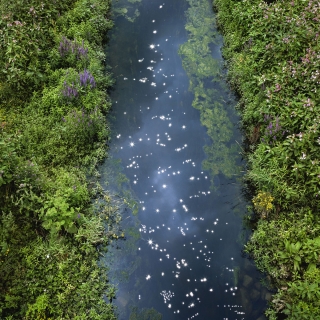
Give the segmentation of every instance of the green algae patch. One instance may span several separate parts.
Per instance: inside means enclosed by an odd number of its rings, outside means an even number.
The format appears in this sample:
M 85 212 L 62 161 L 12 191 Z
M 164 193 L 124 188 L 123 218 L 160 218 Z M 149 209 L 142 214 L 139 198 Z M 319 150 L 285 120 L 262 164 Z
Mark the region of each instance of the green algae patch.
M 137 308 L 132 308 L 132 312 L 131 312 L 129 320 L 161 320 L 163 319 L 162 315 L 153 308 L 139 310 L 139 312 Z
M 122 16 L 123 17 L 130 22 L 134 22 L 140 15 L 139 9 L 138 9 L 141 4 L 142 0 L 116 0 L 118 1 L 113 1 L 113 14 L 115 18 Z
M 211 142 L 204 147 L 207 158 L 203 161 L 203 168 L 211 173 L 212 187 L 214 186 L 213 180 L 215 175 L 222 174 L 229 178 L 239 173 L 239 168 L 236 163 L 238 158 L 239 148 L 235 141 L 233 118 L 234 110 L 232 105 L 226 102 L 229 98 L 227 94 L 226 84 L 223 78 L 222 64 L 220 59 L 214 58 L 211 48 L 212 45 L 222 41 L 216 30 L 215 24 L 215 20 L 212 14 L 212 9 L 209 2 L 205 0 L 198 1 L 190 0 L 188 2 L 190 6 L 186 12 L 187 22 L 185 28 L 188 33 L 188 41 L 180 46 L 179 53 L 182 59 L 182 64 L 189 78 L 189 89 L 194 95 L 192 106 L 199 110 L 201 123 L 207 128 L 207 133 L 210 138 Z

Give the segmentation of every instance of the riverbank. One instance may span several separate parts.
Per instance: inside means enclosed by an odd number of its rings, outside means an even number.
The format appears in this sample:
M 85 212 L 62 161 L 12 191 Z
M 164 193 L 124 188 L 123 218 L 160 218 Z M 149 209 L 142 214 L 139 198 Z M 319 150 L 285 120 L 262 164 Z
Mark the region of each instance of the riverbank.
M 106 33 L 114 25 L 110 18 L 110 1 L 81 0 L 77 1 L 18 2 L 2 1 L 0 8 L 0 98 L 0 205 L 1 209 L 0 226 L 1 243 L 0 260 L 0 309 L 1 319 L 116 319 L 113 306 L 104 301 L 113 299 L 115 289 L 108 284 L 105 267 L 98 264 L 108 242 L 120 235 L 112 221 L 116 218 L 117 209 L 111 197 L 103 191 L 98 181 L 97 165 L 106 157 L 109 137 L 106 116 L 111 104 L 106 93 L 107 89 L 113 82 L 104 65 L 105 56 L 103 48 Z
M 283 313 L 290 319 L 315 319 L 320 317 L 320 254 L 320 223 L 319 219 L 320 177 L 319 156 L 320 134 L 320 97 L 318 92 L 320 80 L 319 67 L 320 48 L 318 27 L 320 10 L 319 3 L 315 1 L 274 1 L 268 3 L 263 1 L 249 1 L 215 0 L 213 5 L 217 11 L 218 24 L 223 32 L 225 43 L 223 53 L 228 65 L 228 77 L 230 85 L 239 93 L 240 99 L 238 107 L 242 115 L 242 125 L 247 144 L 245 155 L 248 161 L 247 182 L 255 191 L 255 195 L 252 200 L 254 212 L 250 219 L 254 227 L 254 232 L 246 247 L 246 251 L 255 261 L 259 269 L 268 275 L 269 285 L 277 289 L 266 315 L 271 319 L 277 319 Z

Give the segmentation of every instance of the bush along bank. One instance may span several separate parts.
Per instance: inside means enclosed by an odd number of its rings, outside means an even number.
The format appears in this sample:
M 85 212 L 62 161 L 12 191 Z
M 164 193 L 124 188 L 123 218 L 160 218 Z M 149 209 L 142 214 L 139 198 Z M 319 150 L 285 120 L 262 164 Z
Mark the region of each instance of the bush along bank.
M 105 158 L 109 131 L 106 122 L 106 114 L 111 105 L 105 91 L 113 83 L 104 66 L 103 37 L 113 24 L 109 18 L 110 1 L 83 0 L 43 1 L 16 1 L 2 0 L 0 6 L 0 216 L 0 319 L 115 319 L 113 307 L 108 301 L 114 297 L 114 288 L 108 284 L 105 267 L 99 265 L 99 258 L 106 248 L 107 243 L 118 236 L 113 221 L 119 218 L 113 201 L 102 189 L 98 182 L 97 164 Z
M 256 264 L 261 271 L 266 273 L 277 291 L 270 302 L 270 306 L 266 313 L 270 319 L 276 319 L 283 316 L 289 319 L 320 319 L 320 215 L 320 168 L 319 164 L 320 152 L 320 106 L 319 83 L 320 50 L 319 35 L 320 5 L 318 1 L 309 0 L 273 1 L 245 0 L 241 1 L 227 0 L 214 0 L 219 26 L 224 34 L 225 44 L 222 52 L 227 61 L 229 82 L 241 97 L 238 106 L 242 115 L 242 124 L 249 145 L 246 154 L 248 162 L 247 180 L 255 189 L 253 205 L 257 222 L 252 236 L 245 249 L 255 260 Z

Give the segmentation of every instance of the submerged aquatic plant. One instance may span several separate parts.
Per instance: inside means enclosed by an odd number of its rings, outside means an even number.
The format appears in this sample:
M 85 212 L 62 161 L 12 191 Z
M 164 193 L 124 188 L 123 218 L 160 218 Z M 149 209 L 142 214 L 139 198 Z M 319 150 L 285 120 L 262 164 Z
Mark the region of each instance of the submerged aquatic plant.
M 213 178 L 221 173 L 228 177 L 232 177 L 239 172 L 236 162 L 239 152 L 238 146 L 235 142 L 234 131 L 234 125 L 231 119 L 235 112 L 231 105 L 225 102 L 226 92 L 225 82 L 221 79 L 222 67 L 221 60 L 212 57 L 211 46 L 215 44 L 219 36 L 216 28 L 215 21 L 211 13 L 211 8 L 209 3 L 205 0 L 198 1 L 192 0 L 188 0 L 190 6 L 186 13 L 187 21 L 185 28 L 188 32 L 188 41 L 181 45 L 178 52 L 182 59 L 182 64 L 187 73 L 190 80 L 189 90 L 194 93 L 194 98 L 192 106 L 200 111 L 200 118 L 202 125 L 206 127 L 208 136 L 211 138 L 211 143 L 204 148 L 207 158 L 203 163 L 203 168 L 210 171 L 212 176 L 211 187 L 215 188 Z

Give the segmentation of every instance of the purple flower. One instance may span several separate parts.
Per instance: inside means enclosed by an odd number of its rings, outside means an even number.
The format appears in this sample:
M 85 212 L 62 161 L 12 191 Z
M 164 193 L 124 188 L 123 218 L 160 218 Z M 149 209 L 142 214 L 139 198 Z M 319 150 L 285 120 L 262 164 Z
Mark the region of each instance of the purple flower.
M 60 43 L 59 48 L 59 52 L 62 57 L 66 55 L 68 52 L 75 53 L 78 59 L 82 57 L 87 57 L 88 49 L 86 48 L 84 48 L 84 43 L 82 40 L 82 45 L 78 44 L 75 39 L 73 42 L 68 39 L 65 37 L 63 37 L 61 42 Z
M 278 83 L 274 86 L 276 87 L 274 91 L 275 92 L 279 92 L 281 89 L 281 87 L 279 83 Z
M 80 85 L 84 87 L 85 87 L 89 84 L 91 85 L 91 89 L 92 88 L 96 87 L 95 79 L 94 78 L 90 73 L 90 72 L 85 69 L 83 73 L 80 73 L 79 77 L 80 79 Z
M 70 99 L 77 97 L 78 93 L 77 89 L 75 88 L 74 83 L 70 84 L 72 85 L 70 86 L 66 84 L 68 83 L 64 82 L 64 88 L 62 92 L 62 93 L 65 97 L 72 98 Z

